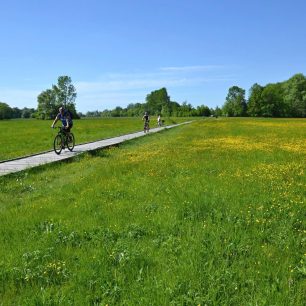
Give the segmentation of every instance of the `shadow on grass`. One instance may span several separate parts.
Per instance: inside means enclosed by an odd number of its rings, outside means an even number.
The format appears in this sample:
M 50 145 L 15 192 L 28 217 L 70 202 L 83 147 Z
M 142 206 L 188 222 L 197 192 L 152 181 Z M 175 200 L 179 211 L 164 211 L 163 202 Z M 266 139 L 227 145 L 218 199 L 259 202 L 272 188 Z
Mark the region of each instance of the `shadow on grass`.
M 97 149 L 89 151 L 84 154 L 81 155 L 86 156 L 97 157 L 104 158 L 108 158 L 110 155 L 111 154 L 110 151 L 116 148 L 119 148 L 119 144 L 115 144 L 107 147 Z

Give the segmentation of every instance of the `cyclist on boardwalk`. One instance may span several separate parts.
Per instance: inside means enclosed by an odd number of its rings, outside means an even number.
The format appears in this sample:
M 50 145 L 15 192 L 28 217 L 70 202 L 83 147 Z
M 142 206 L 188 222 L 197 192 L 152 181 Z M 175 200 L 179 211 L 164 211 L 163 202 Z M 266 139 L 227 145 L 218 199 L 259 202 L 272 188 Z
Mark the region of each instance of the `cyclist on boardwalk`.
M 158 127 L 161 127 L 162 125 L 161 117 L 162 116 L 158 115 L 157 120 Z
M 63 107 L 60 107 L 59 110 L 59 112 L 54 120 L 54 121 L 51 126 L 53 129 L 54 127 L 54 126 L 58 120 L 61 120 L 62 124 L 62 127 L 65 132 L 69 133 L 72 127 L 73 127 L 73 123 L 71 114 L 68 110 Z
M 145 134 L 147 132 L 149 132 L 149 124 L 150 118 L 147 112 L 146 111 L 142 119 L 144 122 L 144 130 Z

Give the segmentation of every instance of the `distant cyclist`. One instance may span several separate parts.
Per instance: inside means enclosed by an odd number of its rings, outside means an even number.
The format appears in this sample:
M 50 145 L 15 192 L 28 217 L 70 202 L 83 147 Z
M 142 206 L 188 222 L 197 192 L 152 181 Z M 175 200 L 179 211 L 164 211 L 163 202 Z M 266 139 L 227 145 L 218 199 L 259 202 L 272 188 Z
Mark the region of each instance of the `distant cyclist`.
M 64 131 L 69 133 L 72 127 L 73 127 L 73 123 L 72 118 L 70 111 L 64 108 L 65 107 L 60 107 L 59 110 L 59 112 L 54 120 L 54 121 L 51 126 L 53 129 L 56 122 L 60 120 L 62 123 L 62 127 L 64 130 Z
M 158 115 L 157 120 L 158 127 L 161 127 L 162 125 L 161 117 L 162 116 Z
M 145 134 L 147 132 L 149 132 L 149 124 L 150 118 L 147 112 L 146 111 L 142 119 L 144 122 L 144 130 Z

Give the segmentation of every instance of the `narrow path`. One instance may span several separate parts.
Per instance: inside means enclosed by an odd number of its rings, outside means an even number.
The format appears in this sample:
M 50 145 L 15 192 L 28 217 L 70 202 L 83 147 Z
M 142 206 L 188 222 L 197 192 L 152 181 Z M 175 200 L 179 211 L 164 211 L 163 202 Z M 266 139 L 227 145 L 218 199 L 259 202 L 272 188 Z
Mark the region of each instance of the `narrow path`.
M 71 158 L 75 156 L 83 153 L 89 151 L 105 148 L 110 146 L 119 144 L 125 141 L 141 137 L 145 135 L 143 131 L 138 132 L 112 138 L 98 141 L 84 144 L 76 145 L 73 151 L 71 152 L 67 149 L 62 151 L 62 152 L 59 156 L 52 151 L 20 158 L 0 163 L 0 176 L 12 173 L 21 171 L 42 165 Z M 177 126 L 190 123 L 191 121 L 183 123 L 162 127 L 150 129 L 150 133 L 155 133 L 165 129 L 169 129 Z

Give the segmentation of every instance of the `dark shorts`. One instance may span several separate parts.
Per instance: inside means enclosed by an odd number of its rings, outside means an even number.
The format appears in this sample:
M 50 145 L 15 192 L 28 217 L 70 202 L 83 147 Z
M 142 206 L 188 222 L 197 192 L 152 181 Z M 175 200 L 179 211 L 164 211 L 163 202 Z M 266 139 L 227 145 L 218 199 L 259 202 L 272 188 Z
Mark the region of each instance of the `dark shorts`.
M 63 127 L 65 126 L 62 126 L 62 130 L 65 132 L 69 133 L 72 127 L 73 127 L 73 123 L 71 123 L 70 125 L 69 123 L 69 128 L 67 129 Z

